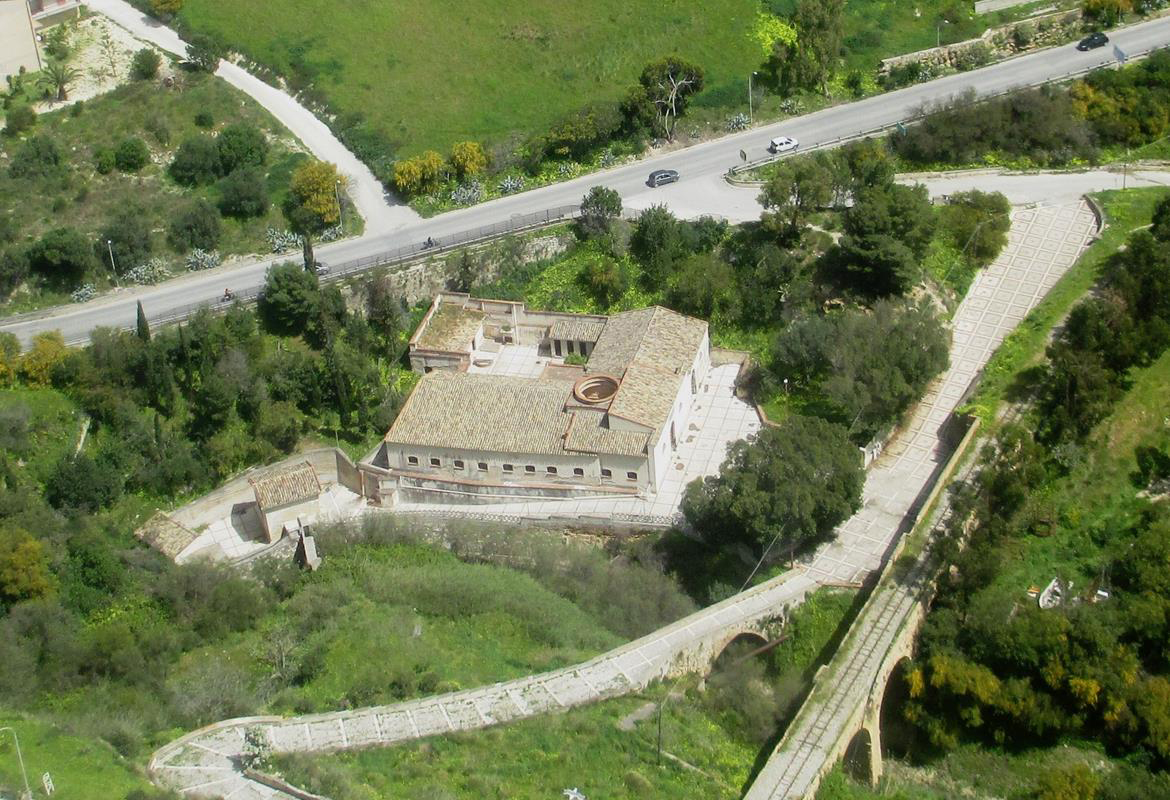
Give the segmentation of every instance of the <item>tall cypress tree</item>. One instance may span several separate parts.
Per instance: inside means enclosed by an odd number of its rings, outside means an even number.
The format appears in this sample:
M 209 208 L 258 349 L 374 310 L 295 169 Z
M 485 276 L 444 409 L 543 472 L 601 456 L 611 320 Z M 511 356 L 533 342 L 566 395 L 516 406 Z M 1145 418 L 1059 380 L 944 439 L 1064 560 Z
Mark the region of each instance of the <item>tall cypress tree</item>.
M 141 301 L 137 302 L 137 336 L 144 342 L 149 342 L 151 339 L 151 333 L 149 323 L 146 317 Z

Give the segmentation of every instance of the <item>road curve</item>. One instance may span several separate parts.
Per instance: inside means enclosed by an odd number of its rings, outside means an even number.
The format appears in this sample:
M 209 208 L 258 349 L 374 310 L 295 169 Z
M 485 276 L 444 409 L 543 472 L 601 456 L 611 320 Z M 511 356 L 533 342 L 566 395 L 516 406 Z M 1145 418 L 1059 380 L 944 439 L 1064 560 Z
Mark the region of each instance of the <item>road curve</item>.
M 603 185 L 616 189 L 627 204 L 635 207 L 668 194 L 645 187 L 646 174 L 653 168 L 679 169 L 682 179 L 669 195 L 691 210 L 719 214 L 718 203 L 707 200 L 712 180 L 740 161 L 741 149 L 750 160 L 764 155 L 766 142 L 775 135 L 793 135 L 808 146 L 895 123 L 913 116 L 924 104 L 941 101 L 971 89 L 981 96 L 1054 80 L 1112 59 L 1111 53 L 1100 50 L 1083 53 L 1066 44 L 968 72 L 957 74 L 685 148 L 667 152 L 630 164 L 411 223 L 392 233 L 371 233 L 360 238 L 317 248 L 323 260 L 338 261 L 371 257 L 406 244 L 417 243 L 430 236 L 441 242 L 444 237 L 508 220 L 516 216 L 577 202 L 592 186 Z M 37 332 L 60 329 L 68 342 L 82 341 L 98 326 L 133 326 L 136 302 L 141 300 L 149 316 L 162 315 L 192 304 L 216 300 L 227 286 L 238 291 L 260 286 L 272 258 L 188 275 L 156 287 L 137 287 L 81 304 L 8 320 L 0 329 L 14 333 L 26 344 Z M 1170 45 L 1170 16 L 1110 32 L 1112 42 L 1129 54 Z M 96 9 L 111 3 L 123 4 L 120 0 L 94 0 Z

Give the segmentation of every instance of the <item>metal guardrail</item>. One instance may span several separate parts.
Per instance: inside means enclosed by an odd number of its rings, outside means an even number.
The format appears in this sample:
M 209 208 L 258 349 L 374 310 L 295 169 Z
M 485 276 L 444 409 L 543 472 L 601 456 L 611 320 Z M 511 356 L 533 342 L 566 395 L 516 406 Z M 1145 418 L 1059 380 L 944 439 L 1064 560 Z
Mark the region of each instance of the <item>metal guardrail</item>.
M 805 152 L 836 147 L 847 142 L 883 134 L 899 127 L 918 122 L 930 115 L 930 112 L 911 116 L 898 121 L 819 142 L 807 147 L 802 146 L 799 151 L 770 155 L 731 167 L 725 175 L 729 178 L 733 178 L 744 172 L 756 169 Z M 996 92 L 980 95 L 975 102 L 982 102 L 1006 95 L 1022 89 L 1034 88 L 1056 82 L 1061 82 L 1084 75 L 1097 70 L 1121 63 L 1113 57 L 1091 66 L 1068 72 L 1056 77 L 1024 84 L 1015 85 Z M 1160 49 L 1170 48 L 1169 44 L 1126 55 L 1125 62 L 1141 59 Z
M 425 242 L 419 242 L 358 259 L 329 264 L 329 274 L 321 276 L 321 283 L 335 282 L 379 266 L 389 266 L 417 260 L 425 257 L 447 253 L 459 248 L 484 242 L 506 235 L 540 228 L 574 219 L 580 215 L 580 205 L 573 204 L 513 217 L 507 221 L 460 232 L 436 241 L 429 247 Z M 263 292 L 262 286 L 232 293 L 231 299 L 213 299 L 184 306 L 156 315 L 147 315 L 150 324 L 167 324 L 185 320 L 201 310 L 224 311 L 236 302 L 255 303 Z M 127 324 L 123 330 L 134 329 L 134 324 Z M 294 260 L 299 256 L 292 252 L 290 260 Z

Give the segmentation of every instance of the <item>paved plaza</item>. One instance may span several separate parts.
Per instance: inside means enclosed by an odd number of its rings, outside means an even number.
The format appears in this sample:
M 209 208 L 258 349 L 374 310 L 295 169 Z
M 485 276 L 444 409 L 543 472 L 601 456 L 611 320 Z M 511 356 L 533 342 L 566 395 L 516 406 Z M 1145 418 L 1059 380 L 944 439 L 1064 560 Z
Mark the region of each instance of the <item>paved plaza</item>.
M 487 374 L 523 378 L 539 378 L 548 364 L 561 364 L 563 359 L 554 359 L 540 355 L 537 346 L 513 345 L 502 345 L 497 352 L 482 350 L 475 351 L 467 371 L 473 374 Z

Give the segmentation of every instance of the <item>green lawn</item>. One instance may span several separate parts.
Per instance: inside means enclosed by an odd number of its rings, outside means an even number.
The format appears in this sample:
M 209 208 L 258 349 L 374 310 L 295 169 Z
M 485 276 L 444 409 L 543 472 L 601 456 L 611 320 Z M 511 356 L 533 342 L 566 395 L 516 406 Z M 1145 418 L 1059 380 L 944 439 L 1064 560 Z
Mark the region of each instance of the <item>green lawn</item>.
M 520 137 L 545 130 L 560 117 L 594 100 L 619 99 L 647 62 L 674 53 L 705 67 L 707 89 L 694 105 L 720 111 L 711 122 L 720 125 L 728 115 L 747 110 L 747 76 L 764 61 L 758 45 L 749 36 L 760 4 L 751 0 L 713 0 L 703 3 L 663 3 L 652 0 L 591 0 L 571 6 L 547 0 L 521 3 L 505 0 L 467 5 L 449 0 L 392 0 L 378 4 L 338 5 L 327 0 L 305 0 L 244 4 L 223 0 L 188 0 L 182 10 L 182 22 L 193 29 L 220 33 L 230 45 L 284 75 L 309 81 L 339 112 L 363 112 L 396 146 L 398 155 L 411 156 L 429 148 L 445 152 L 455 140 L 476 139 L 506 154 Z M 967 12 L 955 12 L 953 0 L 923 0 L 914 4 L 889 0 L 851 0 L 846 9 L 845 67 L 871 73 L 883 57 L 934 45 L 937 21 L 948 15 L 956 22 L 942 25 L 943 42 L 979 35 L 989 25 L 1021 14 L 1020 9 L 974 18 Z M 778 104 L 766 101 L 758 111 L 765 117 L 780 114 Z M 783 14 L 791 10 L 790 0 L 773 0 L 769 5 Z
M 40 778 L 46 772 L 50 774 L 55 790 L 53 797 L 57 800 L 95 800 L 99 799 L 122 800 L 133 789 L 147 789 L 149 784 L 143 776 L 131 768 L 110 746 L 91 739 L 70 735 L 54 725 L 26 716 L 0 711 L 0 727 L 10 726 L 16 730 L 30 785 L 36 798 L 44 797 Z M 4 731 L 0 736 L 0 796 L 17 797 L 24 788 L 11 732 Z

